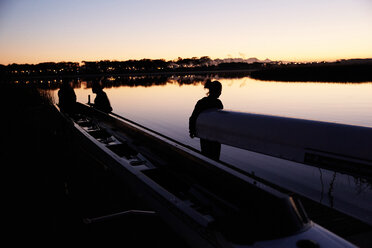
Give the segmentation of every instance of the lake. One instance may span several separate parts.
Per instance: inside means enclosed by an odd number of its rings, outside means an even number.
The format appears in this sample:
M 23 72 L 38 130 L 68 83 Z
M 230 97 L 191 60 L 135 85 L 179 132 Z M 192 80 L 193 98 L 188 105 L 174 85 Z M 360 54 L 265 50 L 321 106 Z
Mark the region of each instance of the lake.
M 212 80 L 217 79 L 222 83 L 223 88 L 220 98 L 224 105 L 224 109 L 255 113 L 298 118 L 372 127 L 372 82 L 364 83 L 333 83 L 260 81 L 247 77 L 219 77 L 215 75 L 208 75 Z M 104 79 L 106 86 L 104 90 L 109 98 L 114 112 L 183 143 L 200 150 L 198 138 L 190 139 L 188 132 L 188 119 L 192 112 L 196 102 L 207 94 L 202 83 L 206 78 L 200 75 L 184 75 L 167 77 L 161 76 L 147 77 L 143 76 L 131 77 L 110 77 Z M 221 160 L 246 171 L 255 173 L 255 175 L 296 193 L 303 195 L 321 203 L 335 208 L 372 224 L 372 185 L 371 181 L 332 171 L 286 161 L 256 153 L 222 145 Z M 86 103 L 90 94 L 92 102 L 95 96 L 91 89 L 91 80 L 73 79 L 78 101 Z M 265 166 L 259 166 L 252 161 L 265 160 Z M 54 98 L 58 103 L 57 89 L 53 89 Z

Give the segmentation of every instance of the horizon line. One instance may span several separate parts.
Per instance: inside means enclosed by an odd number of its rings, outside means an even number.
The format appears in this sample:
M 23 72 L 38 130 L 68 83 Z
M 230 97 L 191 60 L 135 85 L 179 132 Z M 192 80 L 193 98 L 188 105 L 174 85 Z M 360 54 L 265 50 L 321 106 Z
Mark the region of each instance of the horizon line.
M 274 62 L 297 63 L 312 63 L 316 62 L 317 63 L 326 62 L 330 63 L 331 62 L 335 62 L 345 60 L 365 60 L 372 59 L 372 57 L 367 57 L 363 58 L 359 57 L 351 58 L 346 58 L 323 60 L 272 60 L 268 58 L 264 59 L 259 59 L 256 57 L 244 58 L 240 57 L 230 58 L 217 58 L 213 59 L 208 56 L 194 57 L 196 56 L 192 57 L 184 57 L 186 58 L 178 57 L 177 59 L 173 59 L 167 60 L 163 58 L 159 58 L 153 59 L 149 58 L 135 59 L 120 60 L 114 59 L 86 60 L 76 61 L 69 60 L 53 61 L 46 61 L 35 63 L 14 63 L 16 62 L 5 64 L 1 64 L 0 62 L 0 65 L 4 66 L 15 65 L 13 64 L 20 65 L 34 65 L 46 63 L 79 63 L 79 65 L 83 62 L 99 62 L 104 61 L 117 62 L 121 62 L 135 60 L 133 61 L 148 60 L 163 60 L 167 62 L 176 61 L 180 58 L 183 59 L 191 59 L 196 58 L 209 57 L 212 61 L 215 60 L 241 59 L 242 60 L 256 59 L 260 62 L 264 62 L 266 60 L 270 60 L 270 62 Z

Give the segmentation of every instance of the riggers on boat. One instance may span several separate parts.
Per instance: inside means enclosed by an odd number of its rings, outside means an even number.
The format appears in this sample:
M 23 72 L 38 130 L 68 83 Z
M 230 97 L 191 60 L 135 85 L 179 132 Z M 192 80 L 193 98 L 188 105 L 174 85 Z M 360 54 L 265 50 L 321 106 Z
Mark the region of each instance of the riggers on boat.
M 354 247 L 353 245 L 309 220 L 299 200 L 276 190 L 254 177 L 239 172 L 223 164 L 204 157 L 197 151 L 163 135 L 117 115 L 103 113 L 83 104 L 79 104 L 79 114 L 69 115 L 61 112 L 62 116 L 70 125 L 75 143 L 101 161 L 121 179 L 138 197 L 155 211 L 164 221 L 193 247 L 302 247 Z

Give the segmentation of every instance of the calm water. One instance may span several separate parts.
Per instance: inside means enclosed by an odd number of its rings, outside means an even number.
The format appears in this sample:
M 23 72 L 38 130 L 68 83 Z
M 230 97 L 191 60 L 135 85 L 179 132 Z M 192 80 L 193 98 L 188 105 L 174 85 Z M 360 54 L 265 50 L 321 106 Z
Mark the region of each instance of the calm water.
M 218 78 L 223 86 L 222 94 L 220 98 L 224 105 L 225 109 L 324 121 L 372 127 L 372 83 L 315 83 L 308 82 L 304 83 L 272 82 L 257 81 L 248 77 L 238 78 Z M 372 185 L 370 181 L 331 171 L 285 161 L 252 152 L 226 146 L 222 146 L 221 159 L 231 164 L 297 193 L 305 195 L 317 201 L 353 215 L 372 224 Z M 143 78 L 132 78 L 130 87 L 116 82 L 121 79 L 108 78 L 106 82 L 110 85 L 104 89 L 110 100 L 114 112 L 186 144 L 199 149 L 199 142 L 197 138 L 191 139 L 188 134 L 188 120 L 197 100 L 205 96 L 207 91 L 203 89 L 201 82 L 203 78 L 191 76 L 173 77 L 166 80 L 156 80 Z M 95 95 L 91 92 L 90 81 L 75 80 L 75 91 L 79 102 L 87 103 L 89 94 L 93 102 Z M 265 160 L 265 167 L 254 162 Z M 54 90 L 55 100 L 59 99 Z M 142 82 L 137 84 L 136 80 Z

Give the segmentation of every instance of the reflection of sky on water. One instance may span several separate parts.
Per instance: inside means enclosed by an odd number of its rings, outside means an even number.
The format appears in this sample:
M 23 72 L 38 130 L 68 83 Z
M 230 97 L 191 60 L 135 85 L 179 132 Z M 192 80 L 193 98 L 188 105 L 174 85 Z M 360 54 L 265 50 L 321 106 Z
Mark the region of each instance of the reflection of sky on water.
M 219 79 L 224 87 L 220 98 L 226 109 L 248 112 L 343 123 L 348 124 L 368 126 L 372 127 L 372 83 L 353 84 L 337 83 L 296 83 L 262 82 L 245 77 L 238 79 Z M 359 181 L 353 177 L 323 169 L 302 165 L 231 147 L 222 146 L 221 160 L 225 161 L 249 172 L 253 171 L 256 175 L 290 190 L 307 196 L 317 201 L 363 218 L 372 223 L 372 187 L 370 183 Z M 167 84 L 148 86 L 139 86 L 133 87 L 125 86 L 104 88 L 110 100 L 114 112 L 175 139 L 181 142 L 199 149 L 199 140 L 188 138 L 188 119 L 195 105 L 196 101 L 205 96 L 206 92 L 200 83 L 179 85 L 175 80 L 170 80 Z M 93 102 L 95 96 L 87 86 L 87 82 L 81 81 L 81 88 L 74 88 L 79 102 L 87 103 L 89 94 Z

